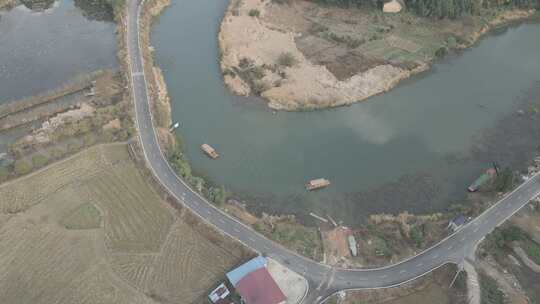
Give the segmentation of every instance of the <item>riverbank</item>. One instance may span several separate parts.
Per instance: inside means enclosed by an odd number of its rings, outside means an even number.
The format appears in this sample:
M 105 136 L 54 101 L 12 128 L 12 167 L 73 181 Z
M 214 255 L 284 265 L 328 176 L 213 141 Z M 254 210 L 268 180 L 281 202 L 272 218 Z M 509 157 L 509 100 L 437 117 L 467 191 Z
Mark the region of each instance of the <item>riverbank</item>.
M 333 107 L 347 105 L 390 90 L 403 80 L 428 69 L 435 60 L 444 56 L 448 51 L 466 48 L 472 45 L 487 32 L 496 27 L 529 17 L 534 14 L 534 10 L 486 10 L 479 16 L 461 18 L 454 20 L 438 20 L 419 17 L 408 12 L 392 15 L 383 14 L 375 8 L 347 9 L 319 5 L 308 1 L 290 1 L 286 4 L 279 4 L 274 1 L 232 0 L 220 26 L 219 43 L 221 52 L 220 63 L 225 83 L 237 95 L 259 95 L 267 99 L 269 108 L 289 111 Z
M 0 0 L 0 10 L 8 10 L 17 5 L 18 4 L 18 0 Z
M 153 53 L 154 49 L 151 45 L 150 40 L 150 35 L 153 22 L 161 13 L 164 9 L 170 5 L 170 0 L 150 0 L 145 2 L 141 10 L 140 23 L 140 41 L 142 45 L 141 49 L 145 64 L 144 71 L 148 87 L 154 120 L 154 125 L 156 129 L 161 147 L 168 153 L 175 148 L 177 142 L 175 136 L 168 130 L 172 124 L 171 105 L 166 83 L 160 68 L 154 64 L 154 60 Z

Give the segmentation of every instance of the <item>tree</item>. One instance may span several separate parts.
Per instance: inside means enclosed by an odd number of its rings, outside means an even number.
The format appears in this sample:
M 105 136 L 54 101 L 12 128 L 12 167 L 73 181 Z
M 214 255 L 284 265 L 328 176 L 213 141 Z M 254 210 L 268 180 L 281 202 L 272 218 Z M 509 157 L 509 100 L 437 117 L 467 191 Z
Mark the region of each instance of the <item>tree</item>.
M 23 175 L 28 173 L 33 169 L 31 164 L 25 160 L 16 160 L 14 164 L 14 170 L 17 175 Z
M 290 67 L 294 66 L 297 62 L 297 61 L 293 54 L 289 52 L 285 52 L 280 54 L 277 60 L 278 65 L 283 66 Z

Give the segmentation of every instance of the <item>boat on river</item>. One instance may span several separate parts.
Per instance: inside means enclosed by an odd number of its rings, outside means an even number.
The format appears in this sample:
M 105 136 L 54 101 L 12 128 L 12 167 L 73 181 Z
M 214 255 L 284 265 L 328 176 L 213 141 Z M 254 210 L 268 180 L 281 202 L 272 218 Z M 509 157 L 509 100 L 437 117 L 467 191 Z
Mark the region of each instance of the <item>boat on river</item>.
M 219 156 L 219 155 L 214 148 L 207 144 L 202 144 L 201 147 L 202 151 L 208 156 L 213 159 L 217 159 Z
M 326 179 L 322 178 L 318 178 L 320 179 L 316 179 L 309 181 L 306 185 L 306 189 L 310 191 L 318 189 L 324 188 L 330 185 L 330 181 Z

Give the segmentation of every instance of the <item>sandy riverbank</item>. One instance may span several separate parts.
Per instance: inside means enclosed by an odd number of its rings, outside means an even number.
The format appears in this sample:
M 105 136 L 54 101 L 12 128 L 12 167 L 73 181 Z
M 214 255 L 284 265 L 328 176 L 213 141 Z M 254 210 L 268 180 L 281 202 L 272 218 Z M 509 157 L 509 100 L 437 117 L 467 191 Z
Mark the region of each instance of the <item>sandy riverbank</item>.
M 221 50 L 221 66 L 227 86 L 235 93 L 241 95 L 257 94 L 267 99 L 269 107 L 278 110 L 297 110 L 323 108 L 347 105 L 390 90 L 402 80 L 414 74 L 427 70 L 432 62 L 448 50 L 469 47 L 493 27 L 531 16 L 535 10 L 514 10 L 491 12 L 487 16 L 462 18 L 454 21 L 420 18 L 406 12 L 395 15 L 387 15 L 373 9 L 344 9 L 320 6 L 309 1 L 293 1 L 288 4 L 278 4 L 269 0 L 232 0 L 224 17 L 219 35 L 219 43 Z

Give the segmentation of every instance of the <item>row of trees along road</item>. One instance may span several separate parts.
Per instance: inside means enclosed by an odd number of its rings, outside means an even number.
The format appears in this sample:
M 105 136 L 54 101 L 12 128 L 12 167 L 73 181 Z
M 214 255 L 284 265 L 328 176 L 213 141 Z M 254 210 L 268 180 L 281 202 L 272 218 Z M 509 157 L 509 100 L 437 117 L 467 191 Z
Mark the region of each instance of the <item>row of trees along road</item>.
M 450 18 L 457 18 L 466 15 L 478 15 L 483 8 L 500 8 L 509 7 L 530 8 L 539 7 L 540 0 L 398 0 L 405 3 L 407 8 L 420 16 L 427 17 Z M 380 7 L 384 4 L 385 0 L 313 0 L 316 2 L 324 4 L 345 7 L 358 7 L 365 6 Z

